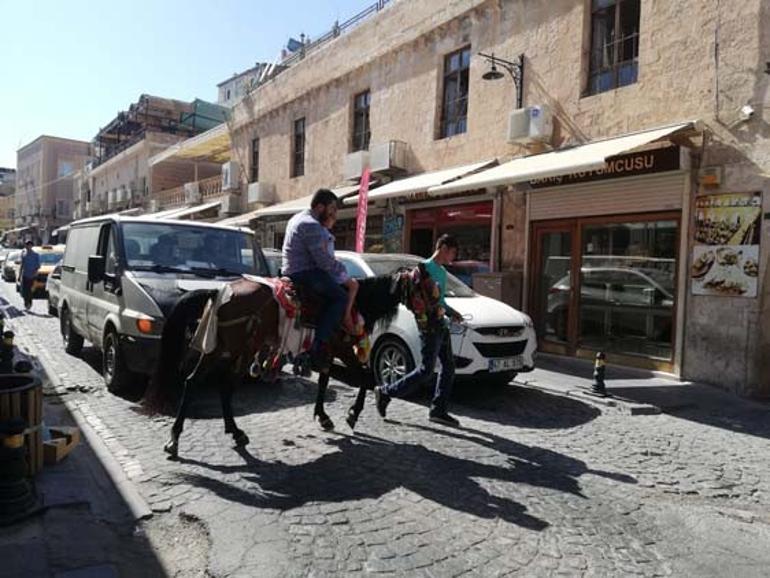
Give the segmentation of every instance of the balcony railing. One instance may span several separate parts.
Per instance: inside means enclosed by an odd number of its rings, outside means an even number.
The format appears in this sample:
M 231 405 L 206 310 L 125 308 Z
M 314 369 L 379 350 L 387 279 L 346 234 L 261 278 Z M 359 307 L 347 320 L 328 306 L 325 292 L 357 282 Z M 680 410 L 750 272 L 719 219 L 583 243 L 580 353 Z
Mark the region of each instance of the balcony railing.
M 199 189 L 202 200 L 209 200 L 222 194 L 222 179 L 221 175 L 217 175 L 198 181 Z
M 157 200 L 161 208 L 171 208 L 185 204 L 185 193 L 184 186 L 181 186 L 161 191 L 153 195 L 154 199 Z

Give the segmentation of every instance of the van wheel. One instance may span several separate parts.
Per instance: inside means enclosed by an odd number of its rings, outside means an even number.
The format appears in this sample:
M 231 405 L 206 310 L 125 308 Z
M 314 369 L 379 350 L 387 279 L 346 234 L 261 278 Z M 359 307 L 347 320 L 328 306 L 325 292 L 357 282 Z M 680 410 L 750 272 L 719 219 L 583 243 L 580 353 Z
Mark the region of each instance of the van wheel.
M 83 337 L 77 334 L 72 324 L 69 310 L 65 308 L 62 310 L 60 320 L 60 326 L 65 350 L 68 354 L 78 356 L 82 349 L 84 341 Z
M 47 305 L 48 305 L 48 314 L 55 317 L 59 314 L 58 313 L 57 308 L 52 305 L 49 297 Z
M 126 391 L 137 384 L 137 376 L 126 367 L 124 358 L 123 358 L 117 334 L 114 329 L 110 329 L 106 334 L 103 345 L 103 374 L 106 387 L 110 392 L 118 394 Z

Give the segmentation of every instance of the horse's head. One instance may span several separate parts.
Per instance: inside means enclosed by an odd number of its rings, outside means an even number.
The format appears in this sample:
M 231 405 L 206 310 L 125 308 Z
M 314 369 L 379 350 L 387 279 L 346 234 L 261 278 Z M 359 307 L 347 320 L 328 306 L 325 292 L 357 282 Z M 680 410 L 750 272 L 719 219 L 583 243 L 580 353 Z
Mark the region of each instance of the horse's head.
M 420 263 L 417 267 L 400 269 L 394 276 L 394 281 L 401 302 L 414 314 L 418 327 L 421 332 L 432 330 L 440 326 L 446 313 L 440 301 L 440 289 L 437 283 L 431 278 L 424 265 Z

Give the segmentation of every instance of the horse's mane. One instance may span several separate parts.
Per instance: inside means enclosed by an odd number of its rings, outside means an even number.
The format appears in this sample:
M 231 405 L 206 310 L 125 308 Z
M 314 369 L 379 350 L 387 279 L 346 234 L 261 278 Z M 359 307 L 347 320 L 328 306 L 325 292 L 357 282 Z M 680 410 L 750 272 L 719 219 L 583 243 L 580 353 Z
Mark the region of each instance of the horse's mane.
M 396 315 L 401 301 L 399 291 L 394 290 L 395 275 L 382 275 L 358 280 L 359 288 L 355 304 L 358 311 L 364 318 L 366 331 L 370 333 L 378 322 L 388 324 Z

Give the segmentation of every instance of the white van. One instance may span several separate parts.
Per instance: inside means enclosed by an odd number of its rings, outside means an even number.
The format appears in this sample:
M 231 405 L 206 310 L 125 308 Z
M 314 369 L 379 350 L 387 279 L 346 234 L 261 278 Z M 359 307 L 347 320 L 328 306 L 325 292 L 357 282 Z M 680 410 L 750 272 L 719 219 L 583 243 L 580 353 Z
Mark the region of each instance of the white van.
M 183 295 L 192 290 L 217 290 L 224 283 L 245 274 L 268 275 L 268 270 L 264 255 L 249 230 L 197 222 L 134 217 L 104 216 L 75 221 L 70 227 L 62 267 L 59 303 L 60 327 L 67 353 L 78 355 L 86 339 L 103 352 L 103 372 L 107 388 L 114 392 L 136 386 L 155 371 L 159 358 L 165 319 Z

